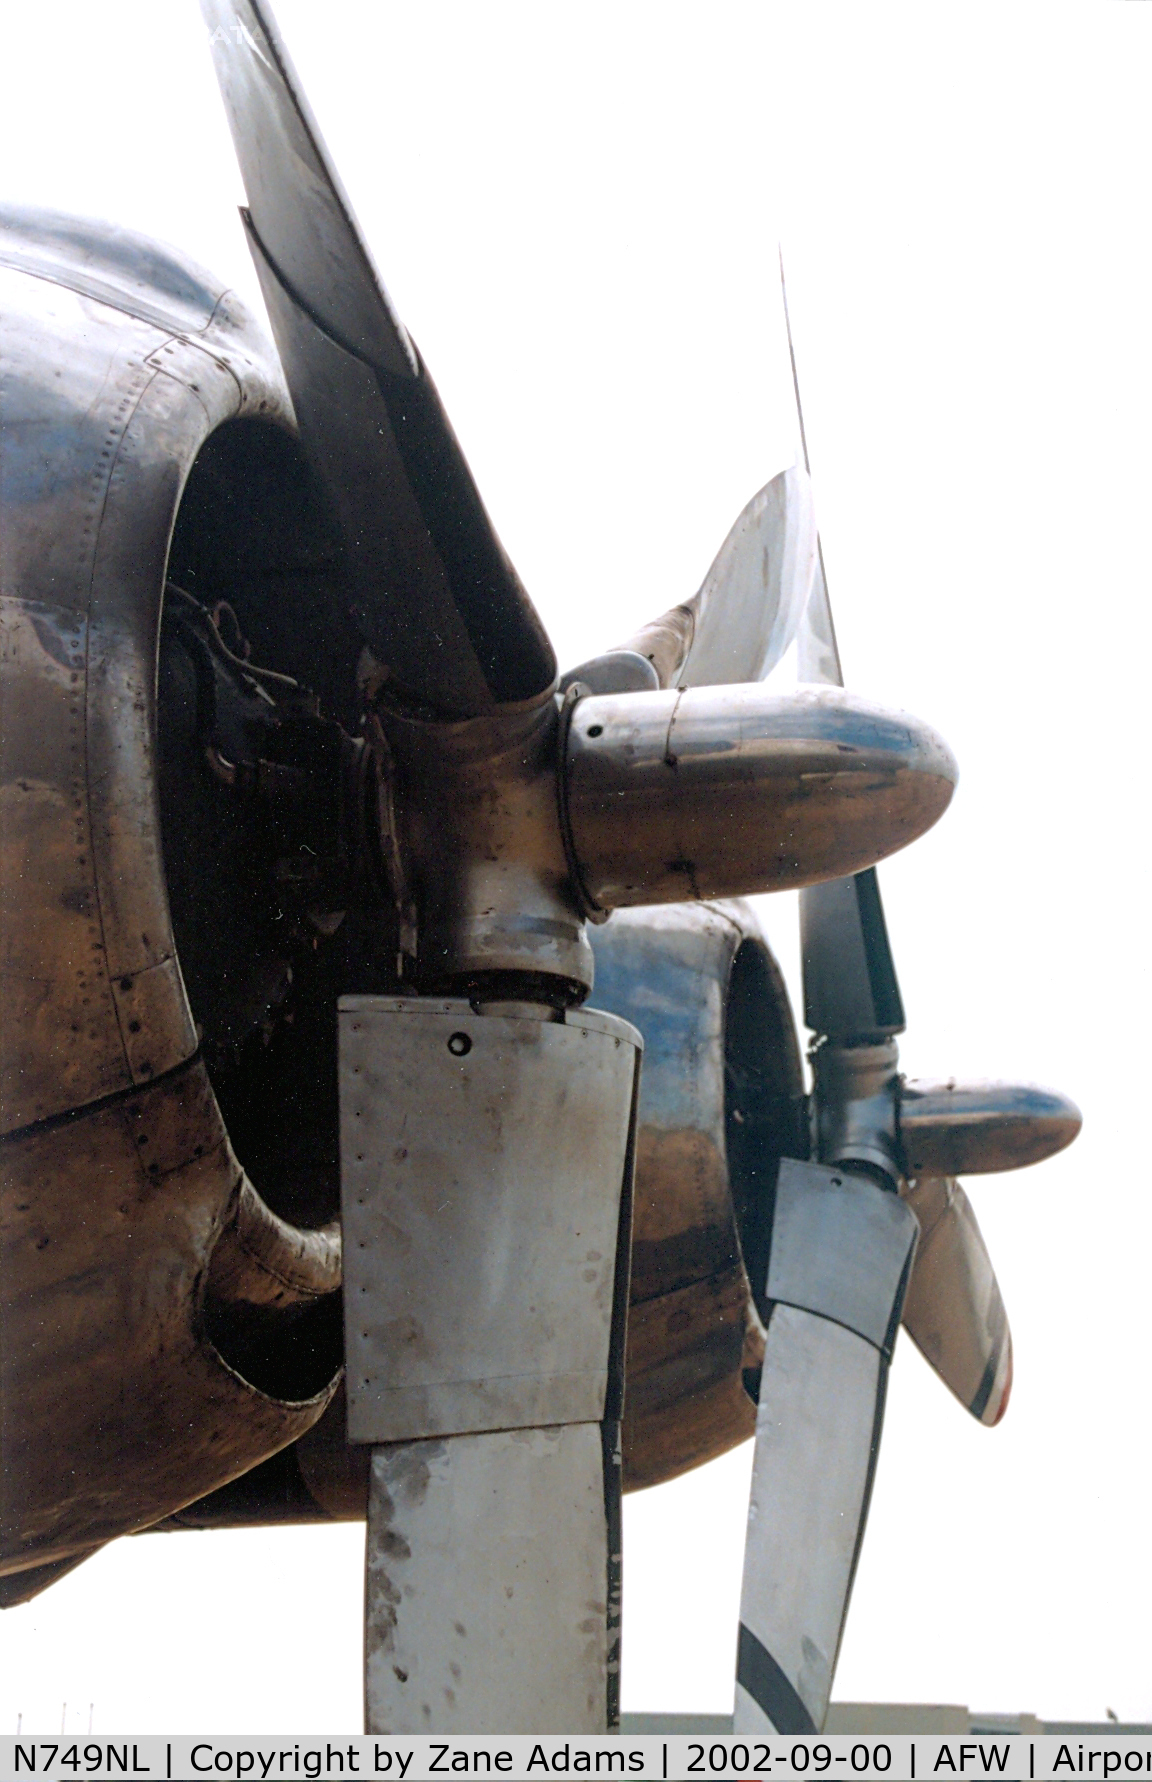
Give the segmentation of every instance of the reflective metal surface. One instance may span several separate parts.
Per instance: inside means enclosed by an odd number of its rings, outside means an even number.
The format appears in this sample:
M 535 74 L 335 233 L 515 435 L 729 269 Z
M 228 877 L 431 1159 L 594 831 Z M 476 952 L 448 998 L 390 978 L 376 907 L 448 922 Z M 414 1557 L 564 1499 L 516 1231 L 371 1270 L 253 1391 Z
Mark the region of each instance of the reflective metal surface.
M 1030 1166 L 1064 1149 L 1078 1134 L 1083 1119 L 1070 1098 L 1038 1086 L 985 1081 L 967 1083 L 948 1080 L 904 1079 L 900 1086 L 898 1108 L 899 1139 L 906 1174 L 913 1177 L 992 1173 Z
M 536 981 L 537 989 L 561 1002 L 581 1002 L 593 983 L 593 958 L 570 883 L 556 793 L 557 708 L 549 693 L 542 699 L 459 724 L 421 722 L 382 705 L 376 711 L 393 762 L 395 810 L 407 897 L 412 899 L 416 940 L 415 968 L 421 984 L 431 990 L 477 986 L 499 973 Z M 515 992 L 494 987 L 491 993 L 506 996 Z
M 755 1379 L 763 1357 L 764 1331 L 747 1271 L 764 1287 L 773 1190 L 779 1158 L 807 1148 L 806 1105 L 794 1024 L 782 978 L 749 905 L 729 903 L 622 912 L 594 932 L 599 1000 L 643 1031 L 646 1046 L 639 1098 L 624 1422 L 624 1489 L 637 1489 L 668 1479 L 729 1449 L 755 1432 L 755 1402 L 745 1381 Z M 179 1525 L 213 1526 L 365 1515 L 364 1450 L 347 1445 L 343 1388 L 324 1417 L 291 1451 L 175 1519 Z
M 366 1708 L 369 1730 L 596 1731 L 615 1718 L 619 1612 L 619 1423 L 622 1395 L 639 1036 L 625 1021 L 589 1009 L 568 1016 L 478 1013 L 465 1001 L 347 997 L 340 1004 L 341 1127 L 349 1438 L 375 1445 L 369 1491 L 366 1602 Z
M 244 1177 L 228 1144 L 203 1067 L 195 1063 L 158 1083 L 60 1122 L 44 1123 L 7 1139 L 3 1151 L 3 1414 L 0 1483 L 0 1574 L 53 1563 L 152 1522 L 232 1478 L 299 1435 L 320 1416 L 335 1384 L 340 1344 L 324 1343 L 315 1324 L 281 1325 L 271 1368 L 243 1371 L 253 1352 L 234 1347 L 253 1333 L 204 1301 L 203 1288 L 216 1238 L 234 1216 Z M 206 1316 L 218 1332 L 228 1358 L 206 1332 Z
M 574 710 L 564 767 L 572 849 L 584 892 L 591 905 L 605 909 L 653 902 L 699 900 L 795 886 L 868 865 L 911 841 L 943 814 L 956 781 L 955 763 L 936 733 L 912 718 L 887 714 L 837 690 L 803 689 L 788 697 L 770 695 L 758 685 L 586 698 Z
M 879 1350 L 842 1326 L 799 1309 L 781 1307 L 770 1322 L 762 1376 L 741 1601 L 734 1716 L 734 1731 L 809 1732 L 823 1727 L 869 1494 L 876 1450 L 875 1429 L 887 1366 Z
M 579 683 L 587 692 L 600 694 L 629 691 L 651 691 L 659 688 L 660 682 L 654 664 L 646 657 L 628 648 L 619 648 L 594 657 L 565 672 L 560 678 L 559 691 L 566 692 L 570 686 Z
M 903 1324 L 930 1364 L 969 1412 L 990 1427 L 997 1423 L 1006 1410 L 1012 1382 L 1012 1342 L 996 1277 L 974 1214 L 962 1186 L 951 1178 L 925 1178 L 909 1184 L 904 1197 L 920 1223 L 921 1235 L 903 1313 Z
M 734 1728 L 805 1733 L 822 1727 L 866 1515 L 881 1428 L 887 1370 L 918 1232 L 916 1217 L 900 1198 L 863 1177 L 786 1159 L 779 1169 L 767 1286 L 772 1306 L 761 1379 L 740 1615 Z
M 777 1182 L 767 1292 L 774 1305 L 788 1304 L 844 1325 L 889 1356 L 895 1339 L 894 1307 L 898 1310 L 903 1294 L 903 1281 L 919 1231 L 906 1201 L 860 1177 L 788 1159 L 782 1161 Z
M 0 1572 L 50 1579 L 66 1561 L 121 1533 L 148 1524 L 231 1479 L 303 1432 L 325 1408 L 340 1354 L 312 1322 L 339 1272 L 331 1244 L 318 1273 L 298 1275 L 291 1303 L 269 1304 L 263 1266 L 294 1234 L 266 1211 L 231 1152 L 202 1066 L 173 943 L 161 849 L 155 771 L 155 666 L 166 557 L 181 490 L 207 434 L 224 423 L 290 426 L 291 407 L 245 312 L 206 273 L 125 231 L 11 210 L 0 215 L 0 307 L 4 326 L 0 568 L 0 687 L 0 942 L 6 1017 L 0 1032 L 2 1354 Z M 208 1278 L 216 1239 L 244 1224 L 246 1265 Z M 283 1349 L 269 1360 L 267 1320 L 283 1319 Z
M 900 1164 L 896 1135 L 896 1099 L 898 1088 L 898 1048 L 893 1040 L 871 1045 L 838 1046 L 830 1043 L 819 1046 L 812 1055 L 815 1152 L 824 1163 L 862 1166 L 880 1173 L 894 1187 L 900 1179 Z
M 758 492 L 738 516 L 696 596 L 642 629 L 629 644 L 650 660 L 663 686 L 701 686 L 753 682 L 764 679 L 786 652 L 807 605 L 816 558 L 816 522 L 808 473 L 793 465 Z
M 798 465 L 780 473 L 748 503 L 733 526 L 691 606 L 695 620 L 692 643 L 674 684 L 685 687 L 762 681 L 785 654 L 808 603 L 817 548 L 816 516 L 809 477 Z
M 315 1230 L 300 1230 L 270 1211 L 247 1180 L 242 1180 L 231 1218 L 221 1230 L 213 1248 L 208 1279 L 209 1290 L 218 1300 L 278 1308 L 311 1302 L 338 1291 L 342 1283 L 342 1234 L 337 1222 Z
M 868 869 L 849 877 L 805 888 L 800 899 L 800 927 L 806 1025 L 814 1032 L 839 1045 L 870 1045 L 904 1031 L 904 1012 L 887 933 L 876 869 Z
M 1006 1086 L 911 1083 L 897 1075 L 894 1036 L 904 1029 L 904 1014 L 876 873 L 872 870 L 801 891 L 801 934 L 806 1020 L 820 1040 L 814 1055 L 815 1127 L 821 1156 L 841 1156 L 873 1170 L 901 1190 L 921 1221 L 922 1233 L 905 1301 L 904 1322 L 930 1363 L 973 1415 L 994 1424 L 1006 1409 L 1012 1374 L 1011 1338 L 996 1278 L 971 1206 L 952 1171 L 1010 1168 L 1047 1156 L 1075 1138 L 1081 1119 L 1073 1104 L 1056 1095 Z M 843 675 L 820 548 L 811 595 L 798 635 L 798 670 L 803 678 L 842 687 Z M 781 278 L 797 415 L 807 468 L 808 454 L 781 260 Z
M 548 639 L 495 533 L 431 380 L 390 306 L 268 11 L 251 0 L 204 0 L 216 68 L 248 197 L 247 231 L 305 447 L 340 513 L 357 618 L 366 642 L 405 695 L 439 716 L 463 717 L 542 693 L 555 681 L 555 661 Z
M 475 1014 L 466 1001 L 347 997 L 341 1003 L 341 1128 L 349 1433 L 353 1441 L 379 1443 L 465 1431 L 599 1420 L 605 1411 L 617 1275 L 617 1241 L 640 1043 L 628 1024 L 591 1010 L 574 1013 L 567 1023 Z
M 603 1731 L 617 1719 L 619 1662 L 619 1534 L 615 1518 L 605 1515 L 605 1459 L 599 1424 L 471 1435 L 374 1450 L 367 1537 L 366 1728 L 369 1732 L 570 1733 Z
M 625 1488 L 650 1486 L 718 1454 L 752 1434 L 756 1409 L 744 1383 L 762 1360 L 763 1327 L 747 1272 L 765 1274 L 771 1199 L 778 1158 L 806 1146 L 802 1069 L 786 989 L 751 908 L 740 903 L 619 912 L 592 936 L 597 965 L 597 999 L 641 1029 L 646 1039 L 639 1108 L 624 1433 Z
M 675 685 L 678 674 L 690 648 L 695 626 L 694 616 L 690 603 L 677 605 L 633 634 L 621 648 L 626 652 L 639 654 L 651 665 L 660 687 L 667 688 Z

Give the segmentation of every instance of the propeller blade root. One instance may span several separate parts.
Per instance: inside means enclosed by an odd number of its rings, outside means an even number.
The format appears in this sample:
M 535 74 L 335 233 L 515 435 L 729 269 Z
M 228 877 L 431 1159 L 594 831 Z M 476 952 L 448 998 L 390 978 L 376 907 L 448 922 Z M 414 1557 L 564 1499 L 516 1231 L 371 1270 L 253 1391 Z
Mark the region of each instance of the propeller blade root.
M 793 466 L 772 479 L 740 512 L 696 596 L 643 627 L 624 647 L 649 659 L 663 686 L 693 687 L 761 681 L 777 666 L 793 640 L 809 600 L 817 554 L 815 510 L 809 477 L 799 466 Z
M 597 1012 L 479 1013 L 464 999 L 348 997 L 340 1007 L 342 1207 L 347 1254 L 345 1309 L 349 1440 L 372 1446 L 366 1591 L 367 1729 L 394 1732 L 598 1732 L 618 1715 L 620 1425 L 640 1036 L 625 1021 Z

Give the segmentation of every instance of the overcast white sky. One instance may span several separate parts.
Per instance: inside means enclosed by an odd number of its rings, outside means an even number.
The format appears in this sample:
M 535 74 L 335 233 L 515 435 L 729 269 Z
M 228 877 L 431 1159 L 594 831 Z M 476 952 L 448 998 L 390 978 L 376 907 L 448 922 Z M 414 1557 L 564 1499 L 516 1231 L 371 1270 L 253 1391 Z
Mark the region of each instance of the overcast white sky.
M 555 5 L 279 0 L 284 34 L 391 292 L 430 365 L 502 536 L 568 664 L 694 591 L 743 502 L 792 456 L 791 400 L 778 304 L 776 239 L 783 239 L 828 574 L 849 686 L 933 721 L 958 755 L 962 784 L 940 827 L 881 872 L 909 1024 L 902 1059 L 912 1074 L 1006 1075 L 1051 1082 L 1080 1101 L 1086 1129 L 1071 1153 L 1028 1174 L 970 1183 L 1014 1327 L 1017 1384 L 1005 1424 L 985 1432 L 951 1400 L 906 1341 L 898 1346 L 873 1508 L 834 1693 L 840 1699 L 948 1701 L 1047 1716 L 1152 1720 L 1152 1524 L 1148 1515 L 1152 1187 L 1148 1158 L 1148 599 L 1151 574 L 1152 6 Z M 360 1723 L 361 1530 L 144 1537 L 110 1548 L 33 1604 L 0 1616 L 0 1728 L 71 1728 L 107 1730 L 355 1730 Z M 4 19 L 0 186 L 7 196 L 116 219 L 177 243 L 251 294 L 255 283 L 234 213 L 242 193 L 193 0 L 60 1 Z M 627 1504 L 624 1706 L 729 1709 L 749 1449 Z M 795 899 L 768 900 L 768 926 L 794 972 Z

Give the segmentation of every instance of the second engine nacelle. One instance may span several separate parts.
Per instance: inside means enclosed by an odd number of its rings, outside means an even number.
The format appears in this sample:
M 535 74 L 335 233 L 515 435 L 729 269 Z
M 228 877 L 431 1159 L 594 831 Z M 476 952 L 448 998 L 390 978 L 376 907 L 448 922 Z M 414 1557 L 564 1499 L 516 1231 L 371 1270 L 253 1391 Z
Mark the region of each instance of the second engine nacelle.
M 632 1274 L 628 1338 L 624 1435 L 625 1488 L 656 1484 L 719 1454 L 753 1434 L 756 1411 L 744 1377 L 754 1386 L 762 1358 L 766 1307 L 759 1294 L 765 1280 L 776 1175 L 781 1156 L 807 1157 L 808 1136 L 802 1067 L 791 1009 L 782 976 L 749 905 L 740 901 L 619 912 L 594 935 L 597 1004 L 635 1023 L 645 1040 L 637 1143 Z

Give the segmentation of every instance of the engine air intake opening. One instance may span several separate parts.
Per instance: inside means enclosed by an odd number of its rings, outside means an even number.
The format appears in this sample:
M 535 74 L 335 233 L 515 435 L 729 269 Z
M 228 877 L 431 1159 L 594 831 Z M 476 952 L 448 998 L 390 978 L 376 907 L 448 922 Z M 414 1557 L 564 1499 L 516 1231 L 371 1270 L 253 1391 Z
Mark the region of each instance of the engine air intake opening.
M 734 1210 L 747 1273 L 760 1316 L 767 1318 L 765 1291 L 778 1168 L 781 1157 L 807 1158 L 809 1149 L 802 1064 L 787 990 L 777 962 L 767 948 L 757 940 L 745 938 L 735 954 L 729 981 L 724 1034 L 725 1116 L 726 1149 Z
M 359 739 L 362 704 L 356 676 L 362 643 L 351 618 L 340 541 L 333 517 L 294 437 L 263 421 L 235 420 L 221 427 L 205 442 L 189 477 L 172 538 L 158 668 L 158 781 L 167 883 L 177 952 L 210 1078 L 239 1160 L 272 1211 L 301 1227 L 321 1226 L 338 1214 L 339 1200 L 336 1004 L 340 993 L 395 990 L 396 937 L 389 930 L 389 909 L 366 891 L 375 828 L 373 762 Z

